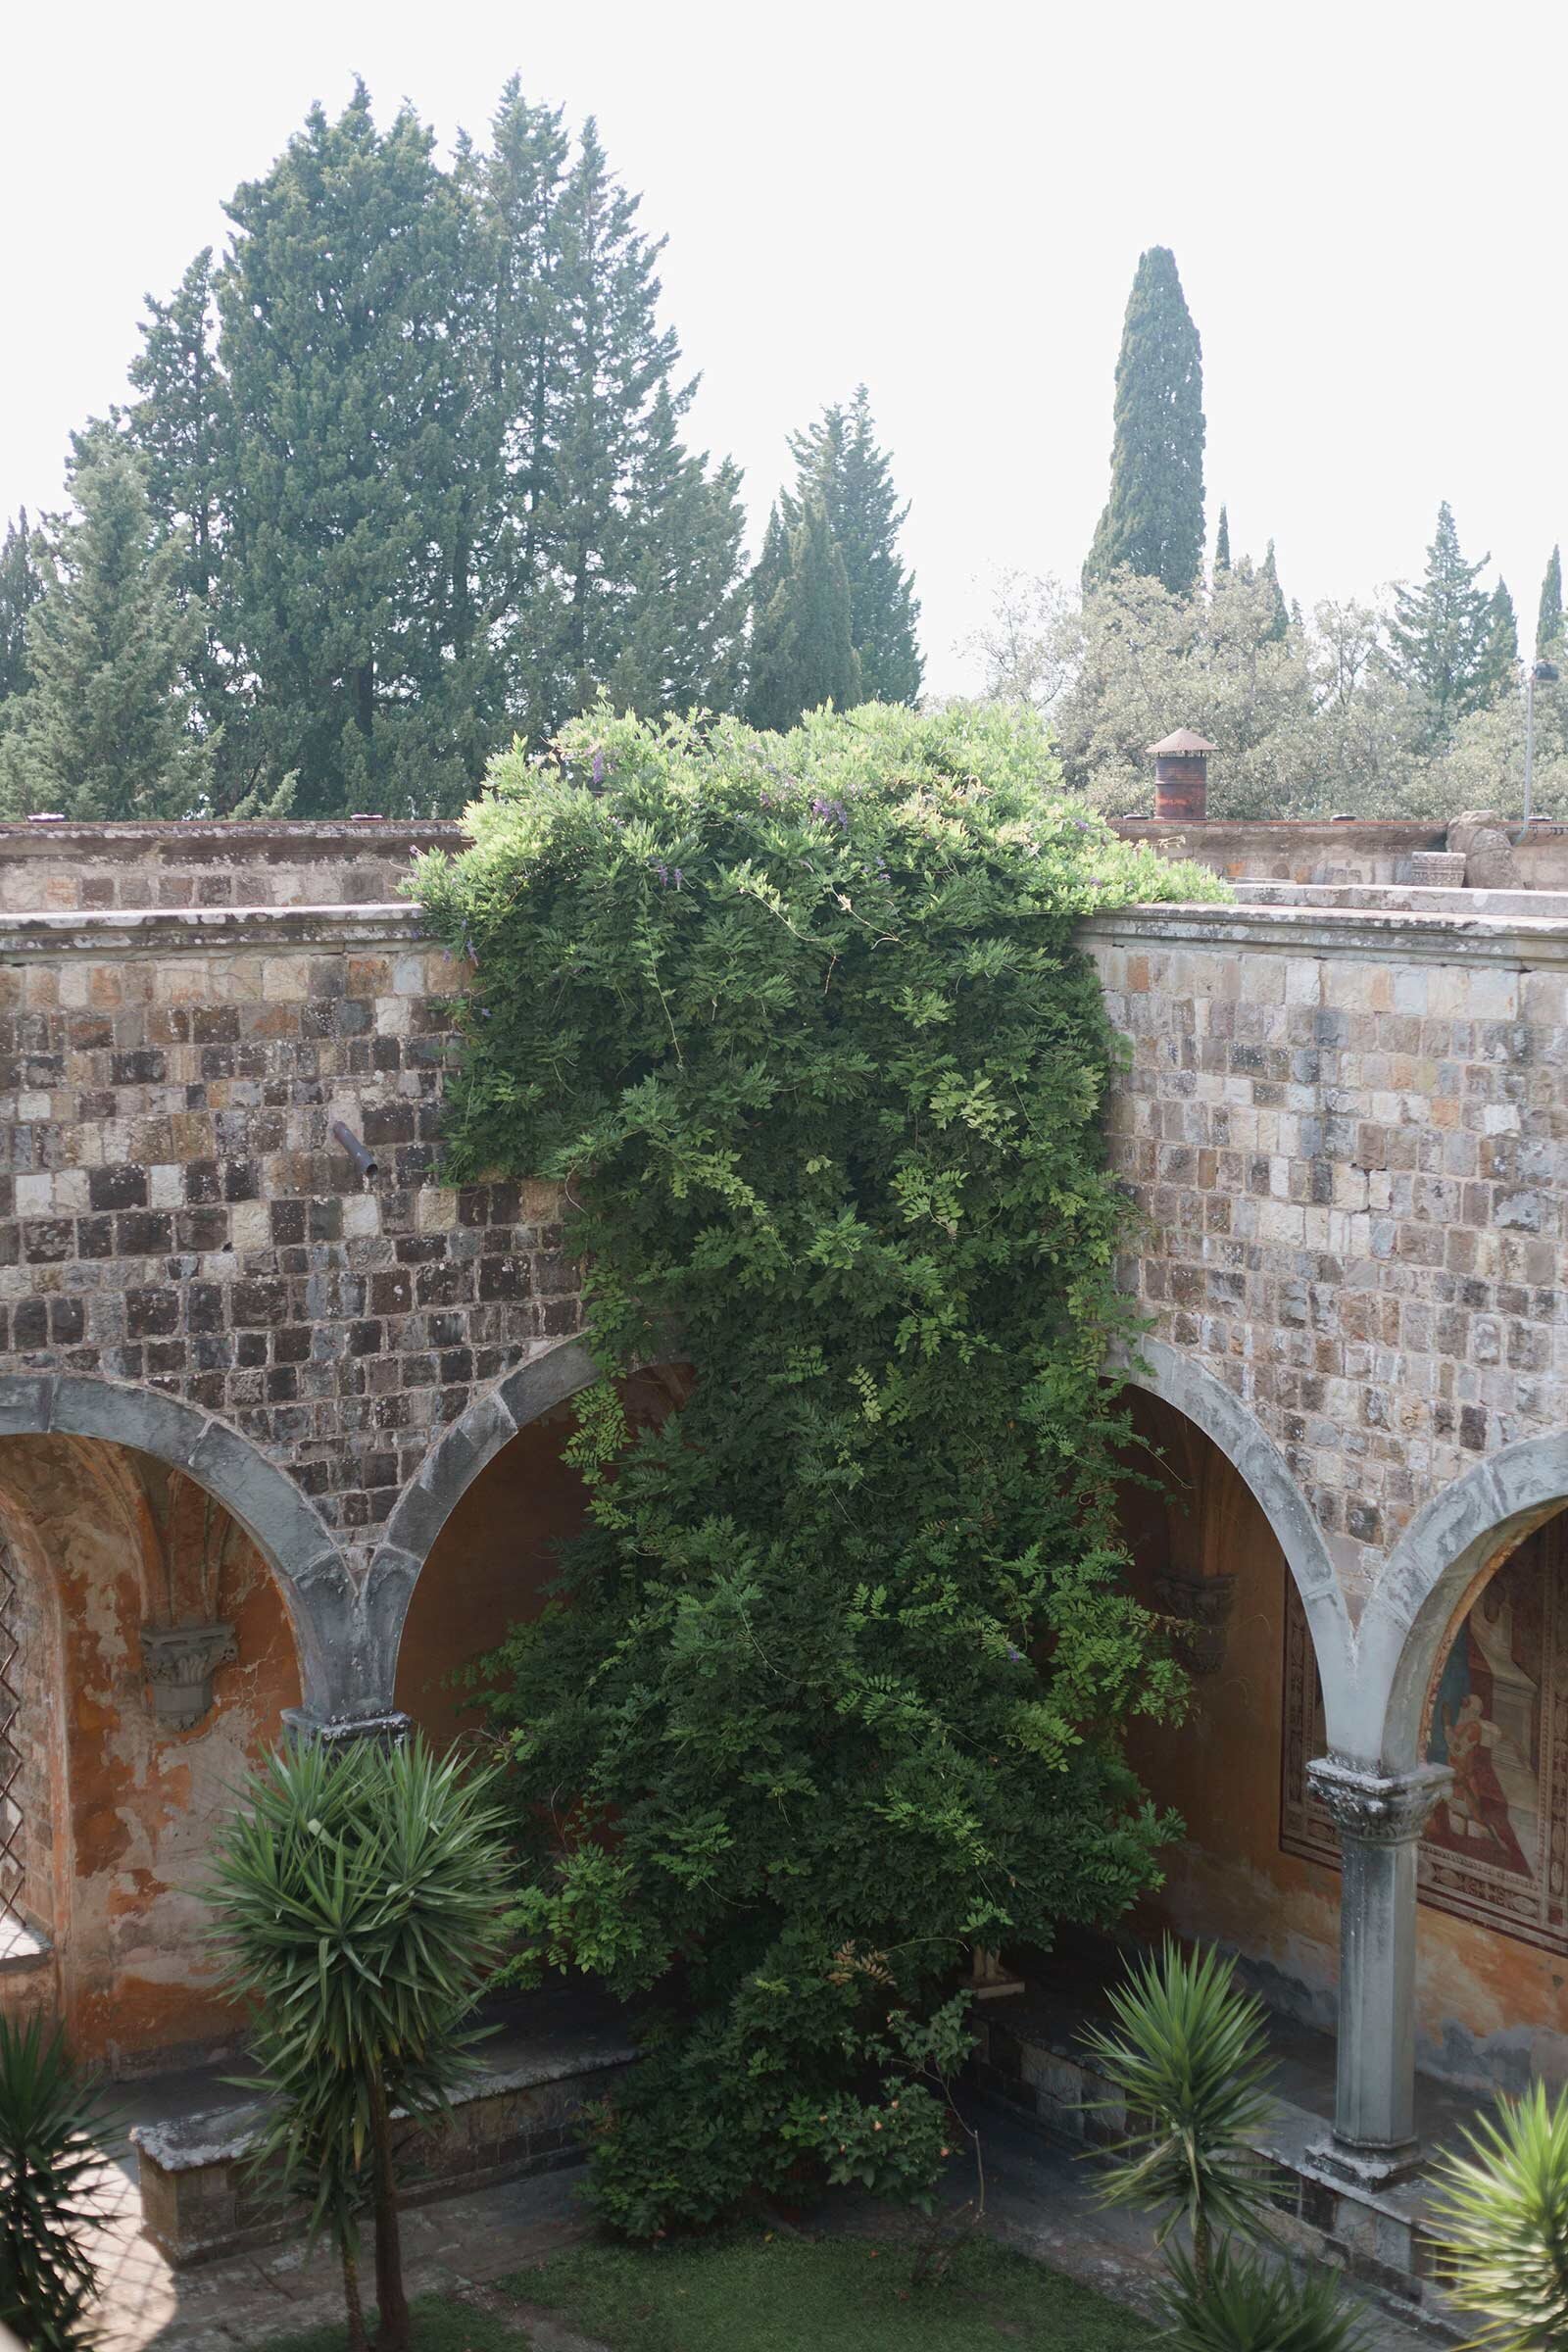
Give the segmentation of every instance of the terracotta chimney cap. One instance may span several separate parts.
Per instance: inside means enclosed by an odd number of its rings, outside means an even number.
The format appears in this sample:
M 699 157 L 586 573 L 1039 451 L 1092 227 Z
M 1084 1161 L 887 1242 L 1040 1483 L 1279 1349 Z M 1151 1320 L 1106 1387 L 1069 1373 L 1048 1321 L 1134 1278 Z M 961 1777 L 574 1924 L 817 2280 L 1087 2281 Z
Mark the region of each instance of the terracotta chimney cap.
M 1160 757 L 1206 756 L 1218 748 L 1190 729 L 1181 728 L 1157 743 L 1146 748 L 1146 756 Z

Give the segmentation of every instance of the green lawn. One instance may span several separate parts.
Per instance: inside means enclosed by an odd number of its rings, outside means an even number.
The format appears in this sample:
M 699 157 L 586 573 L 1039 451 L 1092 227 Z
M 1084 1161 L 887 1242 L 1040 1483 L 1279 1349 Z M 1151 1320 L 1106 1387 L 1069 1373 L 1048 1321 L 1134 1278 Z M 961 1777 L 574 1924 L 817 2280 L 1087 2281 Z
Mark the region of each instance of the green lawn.
M 439 2296 L 425 2296 L 412 2305 L 417 2352 L 528 2352 L 529 2338 L 525 2329 Z M 259 2352 L 344 2352 L 345 2330 L 341 2324 L 268 2339 Z
M 1135 2352 L 1153 2343 L 1153 2330 L 1127 2312 L 1016 2253 L 980 2239 L 963 2246 L 944 2282 L 932 2288 L 910 2287 L 910 2251 L 849 2238 L 748 2237 L 648 2253 L 613 2246 L 578 2248 L 501 2281 L 503 2291 L 549 2310 L 562 2324 L 605 2342 L 614 2352 L 990 2352 L 1007 2346 L 1054 2352 Z

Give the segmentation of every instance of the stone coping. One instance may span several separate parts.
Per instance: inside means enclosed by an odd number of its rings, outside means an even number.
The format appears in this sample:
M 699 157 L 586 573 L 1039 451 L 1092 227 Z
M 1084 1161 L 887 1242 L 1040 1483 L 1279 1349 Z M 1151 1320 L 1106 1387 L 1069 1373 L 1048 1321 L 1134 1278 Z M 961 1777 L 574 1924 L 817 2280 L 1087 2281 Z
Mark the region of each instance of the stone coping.
M 94 822 L 20 819 L 0 822 L 0 862 L 37 856 L 58 856 L 62 849 L 83 858 L 110 858 L 172 850 L 180 860 L 259 857 L 270 862 L 341 856 L 345 850 L 389 853 L 460 846 L 467 837 L 460 820 L 366 816 L 308 819 L 109 820 Z
M 122 958 L 183 952 L 217 954 L 307 947 L 361 949 L 417 943 L 425 937 L 423 908 L 414 902 L 397 901 L 366 905 L 193 907 L 173 909 L 63 910 L 0 915 L 0 957 L 60 959 L 74 956 Z
M 1385 886 L 1254 885 L 1235 903 L 1141 904 L 1091 915 L 1078 928 L 1081 941 L 1135 949 L 1150 944 L 1383 962 L 1486 962 L 1516 966 L 1568 966 L 1568 893 L 1464 892 Z M 350 950 L 416 944 L 426 938 L 423 909 L 414 901 L 360 906 L 271 906 L 41 912 L 0 917 L 0 959 L 124 958 L 185 952 L 220 955 L 302 947 Z M 1357 894 L 1355 904 L 1339 903 L 1330 895 L 1337 889 Z
M 1138 950 L 1153 944 L 1179 949 L 1277 954 L 1291 957 L 1387 963 L 1490 963 L 1512 967 L 1568 966 L 1568 917 L 1524 917 L 1387 909 L 1385 906 L 1351 908 L 1284 905 L 1177 903 L 1135 906 L 1087 916 L 1078 929 L 1080 942 Z M 1370 886 L 1375 897 L 1384 898 L 1381 886 Z
M 608 2023 L 590 2026 L 577 2024 L 546 2031 L 503 2030 L 478 2045 L 476 2073 L 454 2091 L 452 2103 L 456 2110 L 472 2103 L 627 2065 L 638 2055 L 622 2026 Z M 186 2173 L 236 2161 L 250 2153 L 266 2104 L 255 2100 L 242 2106 L 181 2117 L 169 2122 L 133 2126 L 128 2136 L 141 2155 L 165 2174 Z

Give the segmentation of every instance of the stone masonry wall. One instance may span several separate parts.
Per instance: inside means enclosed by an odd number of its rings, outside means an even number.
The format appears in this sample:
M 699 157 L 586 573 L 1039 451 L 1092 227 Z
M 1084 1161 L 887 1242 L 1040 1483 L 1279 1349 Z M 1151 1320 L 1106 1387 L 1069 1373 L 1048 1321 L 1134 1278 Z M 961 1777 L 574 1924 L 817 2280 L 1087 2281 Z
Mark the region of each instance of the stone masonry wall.
M 435 1435 L 504 1371 L 579 1323 L 576 1272 L 563 1250 L 557 1193 L 545 1185 L 441 1186 L 436 1142 L 442 1075 L 454 1040 L 448 999 L 459 978 L 443 954 L 421 939 L 416 907 L 0 919 L 0 1359 L 7 1369 L 82 1371 L 170 1393 L 226 1420 L 291 1472 L 359 1566 Z M 377 1152 L 380 1174 L 368 1186 L 328 1132 L 340 1117 Z
M 1142 1246 L 1125 1260 L 1122 1278 L 1168 1341 L 1219 1376 L 1279 1445 L 1320 1522 L 1352 1606 L 1402 1528 L 1430 1496 L 1503 1445 L 1568 1425 L 1568 1109 L 1561 1077 L 1568 1052 L 1568 924 L 1461 923 L 1454 918 L 1193 907 L 1139 910 L 1090 923 L 1085 936 L 1132 1057 L 1109 1113 L 1114 1156 L 1147 1219 Z

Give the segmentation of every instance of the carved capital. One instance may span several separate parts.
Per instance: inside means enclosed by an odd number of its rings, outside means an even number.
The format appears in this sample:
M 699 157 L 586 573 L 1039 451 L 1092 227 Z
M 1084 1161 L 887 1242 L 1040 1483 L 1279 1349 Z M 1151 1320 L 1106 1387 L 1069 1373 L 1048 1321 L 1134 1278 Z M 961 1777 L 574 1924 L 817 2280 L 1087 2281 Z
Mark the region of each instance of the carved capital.
M 1433 1808 L 1451 1787 L 1451 1773 L 1446 1766 L 1427 1765 L 1407 1775 L 1384 1777 L 1325 1758 L 1309 1762 L 1305 1771 L 1314 1793 L 1327 1808 L 1342 1836 L 1367 1844 L 1393 1846 L 1420 1838 Z
M 1207 1676 L 1221 1671 L 1225 1660 L 1229 1620 L 1232 1614 L 1238 1580 L 1234 1575 L 1191 1575 L 1168 1570 L 1153 1578 L 1156 1609 L 1173 1621 L 1172 1645 L 1181 1663 L 1196 1676 Z
M 143 1626 L 140 1635 L 144 1674 L 151 1689 L 156 1722 L 165 1729 L 190 1730 L 202 1721 L 213 1706 L 213 1677 L 219 1665 L 233 1662 L 237 1655 L 234 1628 L 230 1623 L 214 1623 L 169 1627 Z

